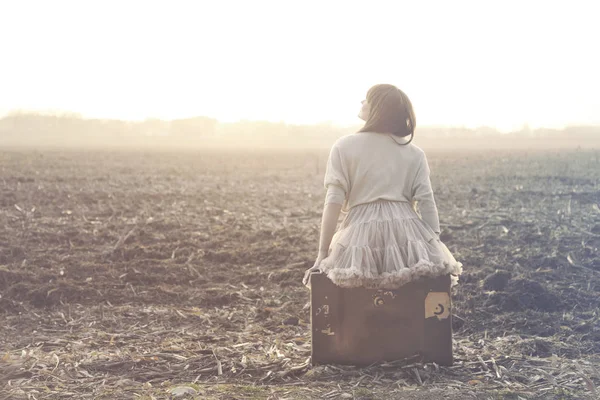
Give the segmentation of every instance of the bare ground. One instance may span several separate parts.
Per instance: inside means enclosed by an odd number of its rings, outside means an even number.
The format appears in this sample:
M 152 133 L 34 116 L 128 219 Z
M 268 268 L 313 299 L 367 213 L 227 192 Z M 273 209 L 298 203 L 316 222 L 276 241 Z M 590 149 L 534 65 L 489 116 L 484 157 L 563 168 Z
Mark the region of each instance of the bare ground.
M 302 399 L 306 398 L 407 399 L 596 399 L 600 382 L 600 151 L 537 152 L 429 153 L 432 177 L 443 228 L 442 238 L 466 270 L 454 294 L 455 366 L 445 367 L 408 360 L 361 369 L 341 366 L 309 367 L 310 345 L 308 294 L 299 282 L 315 256 L 323 195 L 322 178 L 326 152 L 269 152 L 215 151 L 195 152 L 14 150 L 0 153 L 0 399 L 128 398 Z

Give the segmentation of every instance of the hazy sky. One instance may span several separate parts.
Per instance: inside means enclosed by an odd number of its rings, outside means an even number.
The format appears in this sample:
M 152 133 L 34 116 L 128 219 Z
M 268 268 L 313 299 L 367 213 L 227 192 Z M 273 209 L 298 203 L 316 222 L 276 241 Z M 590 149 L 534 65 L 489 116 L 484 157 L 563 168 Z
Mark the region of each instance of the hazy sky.
M 414 103 L 418 124 L 487 125 L 506 130 L 528 123 L 531 127 L 573 124 L 600 124 L 600 40 L 599 1 L 360 1 L 308 0 L 106 1 L 52 1 L 0 0 L 0 114 L 15 109 L 70 110 L 94 117 L 141 119 L 148 117 L 171 118 L 205 115 L 228 121 L 251 119 L 308 123 L 327 121 L 345 124 L 358 123 L 357 114 L 368 87 L 377 83 L 394 83 L 406 92 Z

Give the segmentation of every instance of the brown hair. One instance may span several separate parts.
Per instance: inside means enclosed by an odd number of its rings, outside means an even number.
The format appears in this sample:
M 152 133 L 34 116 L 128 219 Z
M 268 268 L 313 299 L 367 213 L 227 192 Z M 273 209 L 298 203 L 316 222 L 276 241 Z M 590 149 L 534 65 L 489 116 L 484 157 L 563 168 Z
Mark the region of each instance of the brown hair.
M 416 126 L 416 119 L 412 104 L 407 95 L 395 86 L 388 84 L 378 84 L 369 89 L 366 100 L 370 106 L 370 114 L 364 126 L 359 132 L 368 132 L 389 133 L 401 137 L 412 136 L 406 144 L 410 143 L 414 136 L 414 130 Z

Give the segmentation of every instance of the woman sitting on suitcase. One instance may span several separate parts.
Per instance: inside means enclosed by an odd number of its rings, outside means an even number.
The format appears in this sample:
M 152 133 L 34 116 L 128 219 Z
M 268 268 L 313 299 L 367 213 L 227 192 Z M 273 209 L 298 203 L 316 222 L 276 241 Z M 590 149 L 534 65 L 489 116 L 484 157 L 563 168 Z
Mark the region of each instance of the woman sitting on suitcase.
M 452 274 L 454 283 L 462 271 L 462 266 L 439 239 L 440 230 L 438 214 L 430 181 L 430 171 L 424 151 L 412 143 L 416 121 L 412 105 L 406 94 L 391 84 L 379 84 L 369 90 L 358 117 L 366 121 L 361 131 L 339 138 L 331 149 L 324 181 L 327 192 L 321 226 L 319 253 L 314 266 L 305 273 L 304 284 L 309 285 L 310 272 L 321 270 L 338 286 L 394 289 L 419 278 Z M 347 213 L 339 229 L 335 232 L 342 206 Z

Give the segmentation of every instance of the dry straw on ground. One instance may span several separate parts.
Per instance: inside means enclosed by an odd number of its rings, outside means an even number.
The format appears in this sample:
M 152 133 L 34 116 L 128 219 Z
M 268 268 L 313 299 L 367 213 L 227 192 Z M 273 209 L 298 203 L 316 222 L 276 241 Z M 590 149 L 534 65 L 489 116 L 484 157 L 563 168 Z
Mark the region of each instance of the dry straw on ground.
M 304 270 L 313 263 L 322 201 L 322 154 L 140 153 L 3 151 L 0 160 L 0 399 L 124 398 L 250 398 L 293 399 L 316 398 L 408 399 L 519 398 L 594 398 L 598 396 L 600 353 L 600 166 L 597 153 L 430 154 L 432 176 L 443 227 L 442 238 L 466 268 L 454 296 L 455 364 L 452 368 L 420 363 L 418 358 L 360 368 L 345 366 L 310 367 L 307 292 L 300 284 Z

